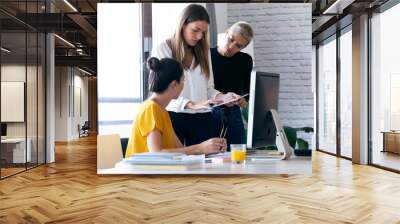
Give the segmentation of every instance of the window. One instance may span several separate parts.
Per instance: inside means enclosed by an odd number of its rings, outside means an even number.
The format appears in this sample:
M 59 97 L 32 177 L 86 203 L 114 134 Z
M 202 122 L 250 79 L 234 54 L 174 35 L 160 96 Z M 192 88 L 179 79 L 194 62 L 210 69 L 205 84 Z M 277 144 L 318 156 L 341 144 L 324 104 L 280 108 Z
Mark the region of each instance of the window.
M 46 154 L 45 143 L 45 75 L 46 41 L 45 34 L 39 30 L 16 21 L 15 18 L 3 12 L 0 12 L 1 21 L 8 21 L 7 25 L 3 26 L 0 30 L 0 43 L 1 47 L 0 52 L 0 80 L 1 100 L 0 110 L 2 115 L 0 123 L 2 127 L 6 127 L 2 134 L 2 144 L 0 144 L 0 179 L 18 173 L 45 163 Z M 18 2 L 18 8 L 11 7 L 17 15 L 23 17 L 28 13 L 44 13 L 40 6 L 44 4 L 44 1 L 33 1 L 31 2 Z M 0 6 L 8 6 L 10 2 L 1 1 Z
M 152 3 L 152 31 L 153 47 L 156 47 L 166 39 L 171 37 L 174 33 L 180 15 L 182 11 L 189 3 Z
M 141 101 L 142 90 L 141 85 L 142 80 L 141 69 L 142 42 L 141 21 L 141 4 L 120 3 L 120 4 L 102 3 L 98 5 L 98 106 L 99 134 L 111 134 L 118 133 L 122 137 L 130 137 L 132 124 L 135 117 L 138 106 Z
M 371 127 L 372 141 L 372 163 L 394 169 L 400 170 L 400 156 L 384 145 L 383 132 L 387 132 L 393 130 L 400 130 L 400 102 L 398 98 L 400 94 L 400 66 L 398 54 L 400 51 L 400 34 L 397 27 L 400 20 L 400 5 L 398 4 L 382 13 L 374 15 L 371 20 L 372 44 L 372 63 L 371 86 L 371 119 L 372 123 Z M 396 135 L 398 137 L 393 137 L 393 143 L 398 142 L 394 145 L 394 149 L 400 148 L 399 140 L 400 136 Z
M 350 30 L 341 35 L 340 40 L 340 123 L 340 140 L 341 144 L 340 149 L 340 155 L 350 158 L 352 157 L 352 38 L 351 25 Z
M 336 43 L 335 36 L 332 36 L 327 42 L 320 45 L 318 49 L 318 94 L 319 92 L 318 101 L 318 145 L 319 149 L 328 152 L 332 153 L 336 153 Z

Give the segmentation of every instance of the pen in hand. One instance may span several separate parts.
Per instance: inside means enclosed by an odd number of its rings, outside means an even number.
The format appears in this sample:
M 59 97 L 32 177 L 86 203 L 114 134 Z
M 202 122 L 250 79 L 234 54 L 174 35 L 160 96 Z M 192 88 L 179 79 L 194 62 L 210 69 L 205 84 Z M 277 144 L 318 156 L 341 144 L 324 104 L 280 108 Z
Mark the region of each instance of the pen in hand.
M 222 138 L 224 142 L 223 144 L 225 145 L 221 147 L 220 150 L 222 152 L 224 148 L 225 146 L 226 148 L 226 144 L 225 137 L 227 133 L 228 127 L 224 130 L 224 127 L 222 130 L 220 136 L 221 140 Z

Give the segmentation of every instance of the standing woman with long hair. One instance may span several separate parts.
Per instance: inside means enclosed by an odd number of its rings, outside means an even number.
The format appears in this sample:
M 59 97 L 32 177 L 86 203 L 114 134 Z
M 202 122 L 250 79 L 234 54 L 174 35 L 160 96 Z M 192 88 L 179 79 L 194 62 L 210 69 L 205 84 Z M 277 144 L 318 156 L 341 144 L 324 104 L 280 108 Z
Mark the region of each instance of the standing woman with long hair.
M 203 6 L 196 4 L 190 4 L 183 10 L 176 28 L 174 35 L 160 44 L 152 53 L 152 57 L 165 58 L 172 58 L 178 61 L 183 66 L 185 77 L 185 85 L 180 97 L 170 102 L 167 108 L 170 114 L 175 131 L 181 141 L 186 145 L 190 145 L 197 144 L 205 140 L 219 135 L 218 124 L 218 119 L 215 119 L 209 109 L 210 104 L 223 103 L 240 97 L 234 93 L 228 92 L 224 94 L 214 89 L 214 85 L 208 36 L 208 26 L 210 22 L 209 16 L 206 10 Z

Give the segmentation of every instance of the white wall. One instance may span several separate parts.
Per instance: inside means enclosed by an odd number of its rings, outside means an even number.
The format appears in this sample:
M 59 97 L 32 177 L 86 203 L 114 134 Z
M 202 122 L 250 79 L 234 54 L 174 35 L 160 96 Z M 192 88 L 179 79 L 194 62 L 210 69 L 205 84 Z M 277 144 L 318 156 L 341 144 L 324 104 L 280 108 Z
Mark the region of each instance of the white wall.
M 74 95 L 75 93 L 74 100 L 74 110 L 72 122 L 72 126 L 71 135 L 75 138 L 79 136 L 78 129 L 77 130 L 78 123 L 81 127 L 83 125 L 85 121 L 88 121 L 88 77 L 86 76 L 84 77 L 80 75 L 75 73 L 80 71 L 75 70 L 74 81 L 75 90 Z M 78 93 L 79 89 L 80 93 Z
M 255 33 L 254 41 L 255 69 L 260 71 L 277 73 L 280 74 L 280 89 L 279 112 L 285 126 L 300 127 L 308 126 L 313 128 L 314 124 L 314 98 L 312 90 L 312 68 L 311 13 L 311 4 L 295 3 L 245 3 L 241 4 L 235 3 L 228 4 L 228 26 L 238 21 L 243 20 L 250 23 Z M 300 137 L 304 137 L 310 144 L 312 135 L 299 133 Z
M 227 30 L 228 26 L 228 20 L 227 22 L 228 14 L 228 4 L 226 3 L 216 3 L 214 4 L 215 8 L 215 11 L 217 23 L 217 32 L 219 33 L 223 33 Z
M 68 124 L 67 122 L 69 114 L 68 110 L 69 106 L 68 99 L 69 101 L 68 90 L 69 82 L 68 69 L 67 67 L 56 67 L 55 70 L 55 128 L 55 141 L 68 141 Z
M 316 110 L 317 112 L 316 105 L 317 105 L 316 101 L 317 87 L 316 81 L 317 71 L 316 51 L 317 51 L 315 44 L 312 47 L 312 90 L 314 99 L 313 102 L 314 103 L 313 110 L 314 117 L 313 122 L 313 127 L 315 128 L 316 126 Z M 312 140 L 312 149 L 316 149 L 316 131 L 315 129 L 313 135 Z
M 83 125 L 88 119 L 88 78 L 75 68 L 69 67 L 56 67 L 55 96 L 55 141 L 67 141 L 79 138 L 78 128 L 78 124 Z M 79 108 L 80 104 L 81 106 L 82 113 L 80 113 Z

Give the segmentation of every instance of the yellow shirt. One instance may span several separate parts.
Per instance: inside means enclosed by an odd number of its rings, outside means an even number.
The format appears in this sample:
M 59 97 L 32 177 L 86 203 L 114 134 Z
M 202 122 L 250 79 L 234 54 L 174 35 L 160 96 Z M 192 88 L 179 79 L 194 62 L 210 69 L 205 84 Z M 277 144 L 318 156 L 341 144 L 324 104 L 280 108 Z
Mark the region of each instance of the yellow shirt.
M 149 151 L 147 144 L 147 137 L 149 133 L 156 129 L 161 132 L 162 138 L 162 145 L 163 149 L 176 148 L 176 143 L 175 134 L 170 117 L 167 111 L 152 100 L 147 100 L 140 105 L 135 121 L 133 123 L 132 134 L 129 140 L 127 147 L 126 153 L 126 157 L 128 157 L 135 153 L 141 153 Z

